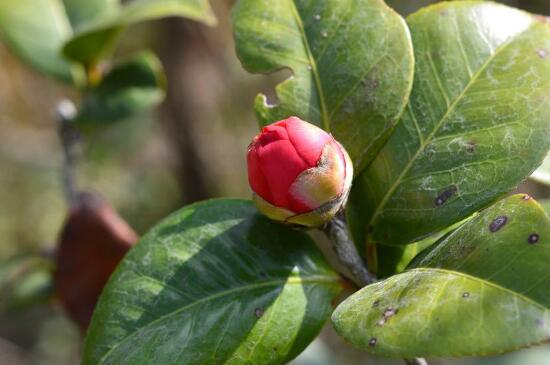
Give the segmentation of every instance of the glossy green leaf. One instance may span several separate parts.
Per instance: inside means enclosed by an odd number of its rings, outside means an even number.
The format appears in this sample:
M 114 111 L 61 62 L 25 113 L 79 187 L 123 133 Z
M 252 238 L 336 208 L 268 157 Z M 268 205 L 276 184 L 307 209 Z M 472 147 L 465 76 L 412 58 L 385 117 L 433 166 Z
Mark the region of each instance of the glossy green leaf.
M 452 225 L 433 235 L 429 236 L 411 244 L 405 245 L 396 245 L 374 244 L 368 245 L 365 250 L 366 254 L 365 257 L 372 271 L 376 273 L 378 278 L 385 278 L 404 271 L 407 267 L 418 255 L 463 224 L 473 217 L 470 217 L 462 221 Z
M 213 364 L 284 364 L 301 352 L 318 333 L 331 311 L 331 301 L 341 289 L 340 278 L 326 263 L 312 241 L 306 234 L 278 224 L 260 215 L 249 201 L 237 200 L 215 200 L 189 206 L 172 215 L 149 232 L 127 256 L 112 277 L 98 303 L 86 341 L 83 365 L 100 364 L 132 365 L 149 364 Z
M 499 202 L 477 215 L 421 254 L 413 263 L 409 271 L 366 288 L 351 297 L 335 311 L 333 319 L 339 333 L 355 345 L 376 353 L 392 356 L 421 356 L 428 357 L 473 356 L 502 353 L 545 342 L 550 338 L 550 265 L 550 219 L 539 204 L 526 194 L 512 196 Z M 374 337 L 377 343 L 370 343 Z
M 121 32 L 129 26 L 140 22 L 172 16 L 180 16 L 203 22 L 209 25 L 216 25 L 216 19 L 209 4 L 208 0 L 134 0 L 109 17 L 82 28 L 74 36 L 64 47 L 63 52 L 67 58 L 74 60 L 88 66 L 92 65 L 108 55 L 112 51 Z
M 386 245 L 375 245 L 372 254 L 374 259 L 367 257 L 367 262 L 376 261 L 376 273 L 378 278 L 385 278 L 400 272 L 404 271 L 411 261 L 422 251 L 436 242 L 435 237 L 429 237 L 420 241 L 407 245 L 392 246 Z
M 27 63 L 38 70 L 66 82 L 72 81 L 73 77 L 70 64 L 60 56 L 60 48 L 64 41 L 71 36 L 72 32 L 71 26 L 64 11 L 62 0 L 1 0 L 0 5 L 0 33 L 3 39 L 18 56 Z
M 286 68 L 292 70 L 293 76 L 276 87 L 278 105 L 269 105 L 264 94 L 256 98 L 255 107 L 261 126 L 294 115 L 331 131 L 346 148 L 354 162 L 357 172 L 371 160 L 391 133 L 407 101 L 412 81 L 413 62 L 412 49 L 408 32 L 402 18 L 390 9 L 380 0 L 337 0 L 317 1 L 295 0 L 274 1 L 270 0 L 239 0 L 232 12 L 235 33 L 237 53 L 244 67 L 251 73 L 267 73 Z
M 85 94 L 75 121 L 82 127 L 91 126 L 98 123 L 107 124 L 119 121 L 148 110 L 156 106 L 164 99 L 166 82 L 161 63 L 153 53 L 143 52 L 124 61 L 114 66 L 112 70 L 104 77 L 99 85 L 89 90 Z
M 363 241 L 374 242 L 405 244 L 417 240 L 464 218 L 512 189 L 538 166 L 548 151 L 550 137 L 550 28 L 527 13 L 490 2 L 456 1 L 437 4 L 411 15 L 408 19 L 415 49 L 416 65 L 415 81 L 409 104 L 393 135 L 374 161 L 355 182 L 351 197 L 351 204 L 360 227 L 355 227 Z

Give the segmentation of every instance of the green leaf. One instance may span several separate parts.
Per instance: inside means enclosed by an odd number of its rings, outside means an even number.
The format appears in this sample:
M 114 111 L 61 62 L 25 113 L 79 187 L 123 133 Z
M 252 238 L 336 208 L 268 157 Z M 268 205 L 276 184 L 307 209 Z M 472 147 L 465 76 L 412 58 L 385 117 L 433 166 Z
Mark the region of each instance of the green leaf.
M 0 312 L 15 310 L 19 310 L 35 304 L 41 304 L 46 302 L 53 298 L 53 281 L 52 277 L 53 263 L 45 258 L 32 256 L 26 256 L 10 260 L 9 262 L 0 265 L 0 291 L 2 294 L 0 297 Z
M 355 345 L 373 352 L 389 356 L 455 357 L 460 356 L 477 356 L 507 352 L 545 342 L 550 338 L 550 293 L 548 289 L 550 281 L 550 219 L 539 204 L 526 194 L 510 196 L 477 215 L 424 252 L 411 264 L 411 270 L 366 288 L 355 294 L 338 307 L 333 316 L 335 327 L 343 337 Z M 376 338 L 376 344 L 372 345 L 372 338 Z
M 208 25 L 216 25 L 216 19 L 207 0 L 135 0 L 122 8 L 107 19 L 103 19 L 80 29 L 64 47 L 63 52 L 66 57 L 87 66 L 93 65 L 108 55 L 112 51 L 121 32 L 129 26 L 141 22 L 171 16 L 179 16 L 203 22 Z
M 548 151 L 550 138 L 550 28 L 527 13 L 490 2 L 456 1 L 440 3 L 422 10 L 408 18 L 415 50 L 416 64 L 415 81 L 409 104 L 393 135 L 374 161 L 355 182 L 351 197 L 351 207 L 362 226 L 353 229 L 360 232 L 361 240 L 371 243 L 406 244 L 438 231 L 480 209 L 512 189 L 538 166 Z
M 269 105 L 264 94 L 256 98 L 255 107 L 261 126 L 294 115 L 331 131 L 348 151 L 358 172 L 374 157 L 391 133 L 407 101 L 412 82 L 413 58 L 409 34 L 402 18 L 390 9 L 380 0 L 333 0 L 321 1 L 287 0 L 280 1 L 264 0 L 240 0 L 233 10 L 232 15 L 235 31 L 237 53 L 244 67 L 251 73 L 267 73 L 286 68 L 292 70 L 293 76 L 276 87 L 278 105 Z
M 366 253 L 366 260 L 372 272 L 376 273 L 378 278 L 385 278 L 404 271 L 411 262 L 422 252 L 456 229 L 474 216 L 452 225 L 433 235 L 429 236 L 411 244 L 405 245 L 396 245 L 374 244 L 368 245 L 365 249 L 365 246 L 360 246 L 362 251 Z
M 331 311 L 331 301 L 341 289 L 340 278 L 326 263 L 312 241 L 306 234 L 278 224 L 260 215 L 249 201 L 237 200 L 215 200 L 189 206 L 172 215 L 149 232 L 127 256 L 113 275 L 98 303 L 86 341 L 83 364 L 205 364 L 284 364 L 301 352 L 318 333 Z
M 115 12 L 119 5 L 117 0 L 2 0 L 0 4 L 0 33 L 10 48 L 24 61 L 37 70 L 65 82 L 81 83 L 82 70 L 64 59 L 61 54 L 61 46 L 73 35 L 73 28 L 108 16 Z
M 92 126 L 98 123 L 107 124 L 122 120 L 151 109 L 159 104 L 164 99 L 166 82 L 161 63 L 152 52 L 142 52 L 114 66 L 112 70 L 104 77 L 99 85 L 87 91 L 75 121 L 82 127 Z
M 0 5 L 0 32 L 4 41 L 21 59 L 39 71 L 47 74 L 66 82 L 71 82 L 73 78 L 71 65 L 60 56 L 59 51 L 62 44 L 72 33 L 70 24 L 65 14 L 61 0 L 1 0 Z

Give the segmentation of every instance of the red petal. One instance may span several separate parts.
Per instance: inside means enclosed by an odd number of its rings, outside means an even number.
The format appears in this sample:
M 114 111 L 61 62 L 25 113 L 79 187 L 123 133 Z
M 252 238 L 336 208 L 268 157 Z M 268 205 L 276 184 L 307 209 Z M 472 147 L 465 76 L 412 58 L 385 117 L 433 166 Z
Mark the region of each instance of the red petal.
M 265 146 L 270 143 L 275 142 L 281 140 L 288 140 L 288 135 L 287 131 L 285 127 L 286 125 L 285 121 L 281 121 L 270 125 L 263 128 L 260 134 L 256 139 L 254 143 L 260 146 Z
M 290 199 L 289 188 L 300 173 L 308 167 L 301 157 L 297 155 L 293 145 L 287 140 L 279 140 L 268 144 L 264 146 L 260 146 L 257 148 L 260 165 L 270 189 L 273 199 L 272 204 L 294 211 L 293 206 Z
M 249 184 L 253 191 L 265 200 L 273 204 L 273 198 L 269 186 L 260 166 L 260 162 L 257 155 L 257 150 L 253 143 L 249 149 L 247 154 L 248 176 Z
M 286 127 L 289 138 L 297 152 L 308 165 L 308 167 L 316 167 L 325 145 L 331 138 L 329 134 L 314 125 L 303 121 L 296 117 L 292 117 L 286 120 Z

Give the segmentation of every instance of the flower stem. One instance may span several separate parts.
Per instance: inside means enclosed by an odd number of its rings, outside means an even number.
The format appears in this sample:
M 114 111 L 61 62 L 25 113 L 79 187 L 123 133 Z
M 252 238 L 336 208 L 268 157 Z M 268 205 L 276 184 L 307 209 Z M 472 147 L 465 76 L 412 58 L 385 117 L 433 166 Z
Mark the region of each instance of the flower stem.
M 322 230 L 332 242 L 334 250 L 338 258 L 343 265 L 348 268 L 352 276 L 353 281 L 360 287 L 366 286 L 375 282 L 376 280 L 375 276 L 369 272 L 365 264 L 359 254 L 355 245 L 349 235 L 343 210 L 321 228 Z
M 330 221 L 320 228 L 332 242 L 334 251 L 342 264 L 351 271 L 353 281 L 360 287 L 366 286 L 375 282 L 376 278 L 373 274 L 369 272 L 364 262 L 360 256 L 354 243 L 350 237 L 347 228 L 344 212 L 342 210 Z M 403 359 L 407 365 L 428 365 L 427 361 L 423 358 Z

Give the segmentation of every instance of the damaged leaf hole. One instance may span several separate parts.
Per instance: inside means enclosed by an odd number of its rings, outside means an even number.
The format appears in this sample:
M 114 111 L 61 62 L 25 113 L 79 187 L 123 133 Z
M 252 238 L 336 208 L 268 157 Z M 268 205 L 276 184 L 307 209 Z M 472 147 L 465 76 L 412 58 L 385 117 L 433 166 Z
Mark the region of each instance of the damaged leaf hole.
M 493 220 L 489 226 L 489 230 L 493 233 L 497 232 L 499 230 L 506 224 L 508 219 L 507 216 L 498 216 Z
M 260 308 L 256 308 L 254 312 L 254 313 L 257 318 L 261 318 L 263 316 L 264 312 L 264 310 Z
M 528 243 L 531 244 L 535 244 L 539 242 L 540 236 L 538 234 L 534 233 L 528 237 Z
M 442 206 L 444 204 L 452 197 L 458 192 L 458 187 L 453 185 L 444 191 L 439 195 L 436 197 L 435 202 L 435 206 L 438 207 Z
M 373 347 L 376 346 L 377 342 L 377 338 L 374 337 L 370 339 L 369 342 L 369 346 Z
M 382 318 L 376 323 L 380 326 L 382 326 L 387 323 L 390 318 L 394 316 L 398 313 L 398 309 L 394 309 L 393 307 L 388 307 L 382 314 Z
M 461 295 L 463 296 L 461 297 L 465 299 L 470 297 L 470 293 L 469 292 L 465 292 Z

